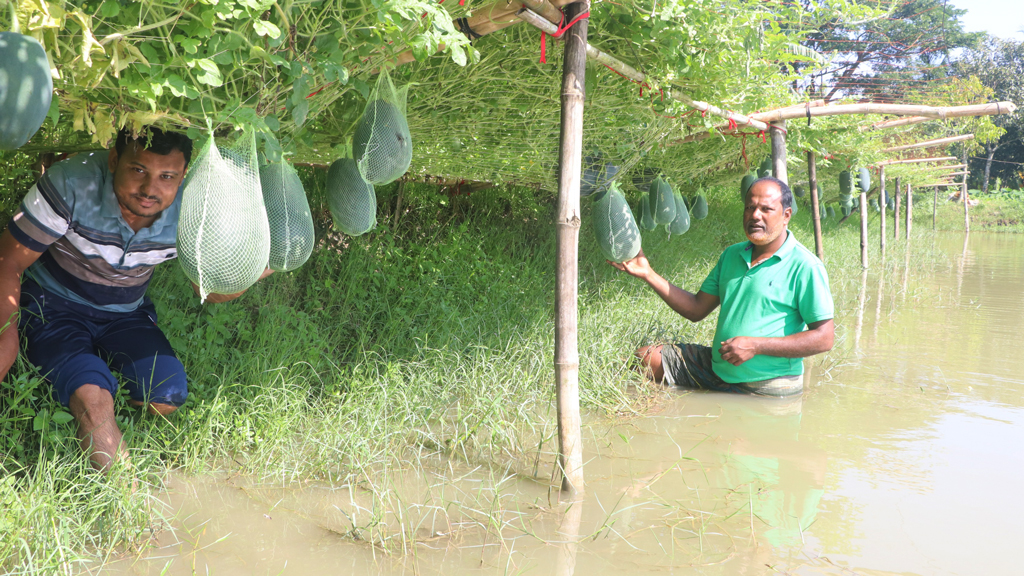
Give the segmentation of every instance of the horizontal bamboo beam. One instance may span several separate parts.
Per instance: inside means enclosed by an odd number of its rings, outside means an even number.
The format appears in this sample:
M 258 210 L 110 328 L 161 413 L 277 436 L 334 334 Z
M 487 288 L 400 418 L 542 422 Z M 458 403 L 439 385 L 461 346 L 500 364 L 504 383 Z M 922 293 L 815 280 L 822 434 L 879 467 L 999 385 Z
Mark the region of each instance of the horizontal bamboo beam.
M 954 165 L 934 166 L 922 168 L 922 170 L 930 171 L 935 170 L 952 169 L 956 169 L 965 168 L 968 166 L 965 164 L 958 164 Z
M 939 107 L 916 105 L 884 104 L 865 103 L 859 104 L 842 104 L 813 108 L 809 110 L 811 117 L 839 115 L 866 114 L 888 114 L 904 116 L 919 116 L 931 118 L 947 118 L 1007 114 L 1013 113 L 1017 108 L 1011 101 L 994 103 L 951 107 Z M 792 119 L 806 116 L 809 111 L 801 109 L 792 109 L 781 112 L 779 119 Z
M 943 157 L 921 158 L 914 159 L 896 160 L 881 161 L 875 164 L 875 166 L 884 166 L 900 164 L 925 163 L 940 162 L 955 160 L 959 160 L 959 158 L 952 156 L 945 156 Z
M 910 116 L 901 118 L 877 122 L 870 125 L 861 126 L 857 129 L 862 132 L 872 130 L 884 129 L 917 124 L 929 121 L 935 120 L 935 118 L 920 116 Z
M 974 134 L 965 134 L 957 136 L 935 139 L 911 144 L 892 147 L 881 150 L 881 152 L 895 152 L 913 149 L 934 147 L 962 141 L 971 140 L 975 138 Z
M 787 119 L 784 115 L 793 113 L 795 111 L 801 112 L 800 116 L 806 116 L 806 109 L 822 107 L 826 105 L 824 98 L 803 103 L 787 106 L 777 109 L 750 114 L 751 118 L 765 122 L 778 121 Z
M 666 98 L 678 101 L 692 108 L 731 120 L 740 126 L 749 126 L 760 131 L 767 131 L 769 127 L 766 123 L 755 120 L 745 115 L 725 110 L 705 102 L 697 101 L 682 93 L 666 89 L 663 94 Z M 596 48 L 588 43 L 586 49 L 588 59 L 592 59 L 637 82 L 646 83 L 649 77 L 611 55 Z M 559 30 L 557 26 L 529 9 L 525 8 L 518 13 L 520 18 L 548 34 L 553 34 Z

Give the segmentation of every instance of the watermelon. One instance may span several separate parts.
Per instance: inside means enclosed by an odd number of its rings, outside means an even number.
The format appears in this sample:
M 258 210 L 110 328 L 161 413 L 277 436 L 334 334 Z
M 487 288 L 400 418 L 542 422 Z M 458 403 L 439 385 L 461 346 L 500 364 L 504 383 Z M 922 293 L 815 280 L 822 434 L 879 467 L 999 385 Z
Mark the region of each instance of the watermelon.
M 757 180 L 757 176 L 753 173 L 749 173 L 743 177 L 741 181 L 740 186 L 741 197 L 745 197 L 747 191 L 753 183 Z
M 698 193 L 698 194 L 694 202 L 692 213 L 692 217 L 696 220 L 701 220 L 707 217 L 708 213 L 708 206 L 706 198 L 703 193 Z
M 38 130 L 48 114 L 52 101 L 53 87 L 49 64 L 43 46 L 33 38 L 14 32 L 0 32 L 0 150 L 14 150 L 26 144 Z
M 840 192 L 845 195 L 851 194 L 853 186 L 853 182 L 852 175 L 849 171 L 842 171 L 839 178 Z
M 771 172 L 773 168 L 773 164 L 770 156 L 764 160 L 760 163 L 759 172 Z
M 804 197 L 805 193 L 806 193 L 805 188 L 801 185 L 796 185 L 792 190 L 795 196 L 798 197 Z
M 353 138 L 353 153 L 361 175 L 368 183 L 376 185 L 389 183 L 403 175 L 410 166 L 413 152 L 410 132 L 406 118 L 396 105 L 384 100 L 377 99 L 368 103 L 362 116 L 358 121 Z
M 829 218 L 834 218 L 835 216 L 835 211 L 833 207 L 829 205 L 826 209 L 826 216 Z
M 676 201 L 676 214 L 674 219 L 667 227 L 668 231 L 670 235 L 677 235 L 685 233 L 690 228 L 690 217 L 683 198 L 679 192 L 674 192 L 674 197 Z
M 595 237 L 602 252 L 609 261 L 621 262 L 634 258 L 641 250 L 641 237 L 633 215 L 617 183 L 613 182 L 608 188 L 594 195 L 593 226 Z
M 871 183 L 870 174 L 869 170 L 865 168 L 861 168 L 859 171 L 859 185 L 862 192 L 867 193 L 870 189 Z
M 651 186 L 650 195 L 650 205 L 653 218 L 657 225 L 667 225 L 672 223 L 676 217 L 676 203 L 671 186 L 660 177 L 656 177 Z
M 649 194 L 642 194 L 640 201 L 642 212 L 642 216 L 639 224 L 641 229 L 649 231 L 654 230 L 657 226 L 651 214 L 651 203 L 649 198 Z

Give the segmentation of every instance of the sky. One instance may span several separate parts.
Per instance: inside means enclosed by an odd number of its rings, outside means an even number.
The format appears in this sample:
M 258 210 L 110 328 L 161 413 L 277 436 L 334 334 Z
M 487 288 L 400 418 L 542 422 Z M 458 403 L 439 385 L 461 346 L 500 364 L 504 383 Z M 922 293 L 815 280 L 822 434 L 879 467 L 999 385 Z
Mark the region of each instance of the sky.
M 949 0 L 950 4 L 969 11 L 961 18 L 967 32 L 984 31 L 996 36 L 1006 39 L 1024 40 L 1024 0 Z

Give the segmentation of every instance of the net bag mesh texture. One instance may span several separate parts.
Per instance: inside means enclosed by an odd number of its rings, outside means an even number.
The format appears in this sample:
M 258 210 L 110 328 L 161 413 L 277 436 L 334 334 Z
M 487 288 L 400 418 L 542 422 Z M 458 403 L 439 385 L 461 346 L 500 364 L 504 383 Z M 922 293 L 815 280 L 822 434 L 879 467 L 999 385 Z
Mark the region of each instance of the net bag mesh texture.
M 617 184 L 613 183 L 608 190 L 594 195 L 593 215 L 593 228 L 598 245 L 607 259 L 614 262 L 621 262 L 634 258 L 641 250 L 641 237 L 632 212 Z
M 186 275 L 198 286 L 202 302 L 210 293 L 231 294 L 245 290 L 256 282 L 268 264 L 271 243 L 269 224 L 263 198 L 255 144 L 255 132 L 245 132 L 230 148 L 219 149 L 211 136 L 202 147 L 185 180 L 177 237 L 178 260 Z
M 631 182 L 636 189 L 643 192 L 648 192 L 655 178 L 660 174 L 660 170 L 654 168 L 646 167 L 641 170 L 638 170 L 634 172 L 631 178 Z
M 665 225 L 670 224 L 675 220 L 676 212 L 676 204 L 672 189 L 669 184 L 659 177 L 654 180 L 651 186 L 650 195 L 651 210 L 654 220 L 657 225 Z
M 677 190 L 674 194 L 676 209 L 676 214 L 674 220 L 669 224 L 667 228 L 670 235 L 677 235 L 682 234 L 688 231 L 690 226 L 690 216 L 685 201 Z
M 276 271 L 288 271 L 296 269 L 306 262 L 312 251 L 315 239 L 313 221 L 306 194 L 298 175 L 292 165 L 282 162 L 277 162 L 260 166 L 260 178 L 264 202 L 267 213 L 271 241 L 269 260 L 269 267 Z
M 657 226 L 651 214 L 649 194 L 643 194 L 640 199 L 640 203 L 642 210 L 642 215 L 640 223 L 640 228 L 647 231 L 655 230 Z
M 607 190 L 612 181 L 616 178 L 620 168 L 616 165 L 605 161 L 604 156 L 599 153 L 583 157 L 580 190 L 580 195 L 584 197 Z
M 361 117 L 357 123 L 353 139 L 353 152 L 360 173 L 367 182 L 376 185 L 390 183 L 405 174 L 411 164 L 412 156 L 412 140 L 406 116 L 406 100 L 408 86 L 398 91 L 386 71 L 382 71 Z
M 329 168 L 326 184 L 329 207 L 336 226 L 343 232 L 351 236 L 359 236 L 375 228 L 377 207 L 375 191 L 373 185 L 362 178 L 356 161 L 350 158 L 343 158 L 334 162 Z

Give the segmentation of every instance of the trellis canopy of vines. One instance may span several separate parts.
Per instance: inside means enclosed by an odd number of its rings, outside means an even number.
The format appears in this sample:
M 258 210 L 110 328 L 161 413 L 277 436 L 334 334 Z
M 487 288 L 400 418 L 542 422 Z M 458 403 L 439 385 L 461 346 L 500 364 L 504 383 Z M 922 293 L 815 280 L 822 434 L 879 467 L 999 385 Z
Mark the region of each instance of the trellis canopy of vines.
M 475 0 L 198 0 L 181 3 L 170 0 L 15 0 L 11 5 L 22 31 L 43 43 L 51 64 L 56 93 L 49 120 L 24 151 L 69 151 L 108 146 L 119 128 L 155 125 L 188 131 L 194 139 L 211 130 L 220 138 L 246 126 L 260 129 L 267 154 L 283 154 L 294 162 L 327 163 L 350 153 L 350 137 L 379 71 L 387 69 L 397 84 L 409 86 L 408 119 L 414 143 L 412 175 L 555 186 L 562 46 L 548 37 L 545 63 L 540 61 L 541 32 L 523 21 L 470 41 L 465 18 L 504 7 L 503 18 L 514 18 L 517 2 L 490 4 Z M 664 97 L 669 90 L 746 114 L 802 101 L 792 90 L 798 76 L 825 59 L 799 44 L 823 22 L 862 21 L 886 14 L 884 5 L 851 1 L 820 3 L 810 10 L 792 3 L 749 0 L 639 0 L 592 2 L 589 17 L 589 42 L 643 72 L 649 80 L 639 84 L 596 62 L 587 62 L 584 153 L 618 165 L 624 175 L 643 167 L 654 167 L 679 182 L 707 182 L 743 171 L 769 153 L 762 133 L 742 127 L 720 132 L 724 120 Z M 817 118 L 814 125 L 790 134 L 791 147 L 822 151 L 849 150 L 851 163 L 872 160 L 864 143 L 878 137 L 856 131 L 869 118 Z M 10 28 L 10 15 L 4 14 L 0 27 Z

